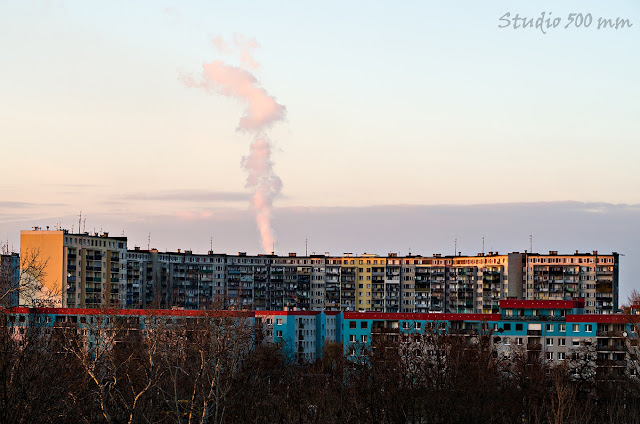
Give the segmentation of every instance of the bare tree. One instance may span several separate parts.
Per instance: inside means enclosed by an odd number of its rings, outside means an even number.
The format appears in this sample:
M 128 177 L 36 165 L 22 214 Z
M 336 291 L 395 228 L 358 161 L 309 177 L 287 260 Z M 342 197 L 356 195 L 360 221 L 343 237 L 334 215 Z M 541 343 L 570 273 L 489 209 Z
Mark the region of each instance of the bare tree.
M 197 423 L 222 423 L 226 421 L 227 402 L 231 389 L 244 361 L 254 345 L 254 325 L 247 315 L 239 311 L 208 311 L 205 315 L 189 319 L 180 327 L 175 329 L 173 340 L 173 355 L 169 355 L 168 374 L 170 381 L 163 388 L 166 403 L 171 406 L 176 422 Z
M 81 377 L 78 373 L 74 359 L 64 354 L 61 341 L 45 316 L 37 314 L 16 314 L 0 313 L 0 423 L 35 423 L 63 421 L 74 422 L 78 420 L 78 406 L 74 398 L 73 392 L 82 390 Z
M 146 326 L 141 326 L 138 317 L 119 316 L 106 312 L 85 317 L 83 322 L 79 323 L 79 332 L 68 333 L 65 348 L 77 358 L 80 370 L 85 374 L 94 397 L 95 405 L 105 423 L 122 422 L 132 423 L 136 421 L 144 407 L 145 396 L 158 384 L 164 373 L 163 360 L 166 353 L 164 349 L 168 335 L 162 320 L 155 320 L 153 316 L 146 316 Z M 91 421 L 93 411 L 87 411 L 87 419 Z
M 26 250 L 18 259 L 12 260 L 14 255 L 3 255 L 3 260 L 0 269 L 0 311 L 18 304 L 33 307 L 61 306 L 61 287 L 48 287 L 44 284 L 48 259 L 43 257 L 38 249 Z

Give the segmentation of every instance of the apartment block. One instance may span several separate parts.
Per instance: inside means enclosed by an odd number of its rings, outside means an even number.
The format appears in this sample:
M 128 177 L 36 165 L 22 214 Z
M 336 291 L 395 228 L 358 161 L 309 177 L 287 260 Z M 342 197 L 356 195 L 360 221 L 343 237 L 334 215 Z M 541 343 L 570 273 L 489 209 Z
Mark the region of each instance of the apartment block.
M 501 299 L 548 300 L 585 299 L 585 314 L 610 314 L 618 311 L 618 254 L 578 253 L 572 254 L 515 252 L 504 254 L 497 252 L 480 253 L 474 256 L 434 254 L 430 256 L 414 255 L 400 256 L 392 252 L 386 255 L 345 253 L 339 257 L 328 254 L 303 256 L 292 253 L 285 255 L 195 253 L 191 251 L 161 252 L 156 249 L 127 249 L 127 237 L 111 237 L 107 234 L 71 234 L 64 230 L 49 231 L 38 228 L 21 234 L 23 253 L 36 252 L 47 262 L 46 295 L 58 299 L 58 306 L 89 307 L 104 305 L 134 308 L 169 308 L 202 309 L 227 308 L 251 310 L 351 311 L 355 312 L 497 314 Z
M 28 297 L 21 295 L 20 304 L 51 305 L 62 307 L 94 307 L 101 306 L 120 307 L 125 302 L 126 263 L 127 237 L 110 237 L 108 233 L 94 233 L 72 234 L 64 230 L 52 230 L 35 227 L 31 230 L 21 232 L 20 255 L 24 263 L 36 263 L 44 268 L 43 288 L 34 295 L 30 293 Z M 31 278 L 23 273 L 20 278 Z
M 94 324 L 96 318 L 106 326 L 124 322 L 144 330 L 152 320 L 161 320 L 164 328 L 194 328 L 199 321 L 223 316 L 235 319 L 244 326 L 254 326 L 254 343 L 279 343 L 290 360 L 314 361 L 320 359 L 327 345 L 337 343 L 348 357 L 358 358 L 372 349 L 398 347 L 405 359 L 433 355 L 439 344 L 448 342 L 439 335 L 455 336 L 463 346 L 485 340 L 498 358 L 508 361 L 518 358 L 528 361 L 544 361 L 552 365 L 567 365 L 576 378 L 614 378 L 618 375 L 639 376 L 640 364 L 638 359 L 640 324 L 637 315 L 613 314 L 585 314 L 585 301 L 581 299 L 567 300 L 500 300 L 498 313 L 485 314 L 429 313 L 396 313 L 337 311 L 218 311 L 213 315 L 206 311 L 172 310 L 42 308 L 15 308 L 5 314 L 7 323 L 18 337 L 21 328 L 28 325 L 59 327 L 66 331 L 71 326 L 77 326 L 81 329 Z
M 189 309 L 209 309 L 222 305 L 221 300 L 226 296 L 225 289 L 226 285 L 225 274 L 227 256 L 210 252 L 204 255 L 194 254 L 190 251 L 160 252 L 156 249 L 144 250 L 136 248 L 127 252 L 126 307 L 151 307 L 162 308 L 179 307 Z
M 19 290 L 18 292 L 20 275 L 20 257 L 18 253 L 8 253 L 0 254 L 0 309 L 10 307 L 18 306 L 19 302 Z
M 617 312 L 618 306 L 618 277 L 619 255 L 615 252 L 611 254 L 600 254 L 596 251 L 589 253 L 560 254 L 556 251 L 551 251 L 548 255 L 538 254 L 527 254 L 526 278 L 527 282 L 526 299 L 545 300 L 561 300 L 567 297 L 579 297 L 585 299 L 585 312 L 590 313 L 609 314 Z

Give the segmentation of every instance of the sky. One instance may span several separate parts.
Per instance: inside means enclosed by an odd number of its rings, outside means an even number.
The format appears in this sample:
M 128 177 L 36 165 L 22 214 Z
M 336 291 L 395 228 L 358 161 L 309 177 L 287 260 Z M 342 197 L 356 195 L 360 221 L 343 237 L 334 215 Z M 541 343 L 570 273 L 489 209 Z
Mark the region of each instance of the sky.
M 640 198 L 640 82 L 640 3 L 634 0 L 594 1 L 367 1 L 333 2 L 111 1 L 0 1 L 0 135 L 3 161 L 0 173 L 0 237 L 11 245 L 19 244 L 19 230 L 46 224 L 78 229 L 78 214 L 87 218 L 85 230 L 125 231 L 134 245 L 146 246 L 149 240 L 160 249 L 190 248 L 206 252 L 214 238 L 216 250 L 262 252 L 269 243 L 280 253 L 302 250 L 307 237 L 316 251 L 385 253 L 395 251 L 427 254 L 450 251 L 456 237 L 467 255 L 480 252 L 480 238 L 492 239 L 495 251 L 525 250 L 534 232 L 534 249 L 623 252 L 622 293 L 640 285 L 631 272 L 631 264 L 640 258 L 638 237 Z M 258 132 L 241 128 L 248 99 L 224 92 L 217 79 L 207 80 L 206 65 L 214 63 L 249 72 L 265 95 L 287 110 Z M 267 243 L 256 225 L 258 184 L 248 184 L 250 147 L 259 135 L 267 137 L 269 178 L 282 183 L 263 197 L 273 241 Z M 259 67 L 244 68 L 238 46 L 231 54 L 216 47 L 216 38 L 231 42 L 238 37 L 257 43 L 251 55 Z M 557 28 L 513 28 L 515 14 L 536 20 L 541 14 L 562 20 Z M 599 18 L 627 18 L 633 27 L 597 29 Z M 578 14 L 592 20 L 588 28 L 568 24 Z

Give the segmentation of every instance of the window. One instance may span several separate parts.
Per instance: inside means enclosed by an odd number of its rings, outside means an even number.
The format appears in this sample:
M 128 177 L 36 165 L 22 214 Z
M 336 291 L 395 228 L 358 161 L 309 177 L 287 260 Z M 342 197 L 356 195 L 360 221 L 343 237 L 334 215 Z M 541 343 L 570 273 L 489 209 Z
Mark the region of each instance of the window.
M 504 342 L 503 340 L 504 345 L 510 345 L 511 343 L 511 342 L 510 338 L 504 338 Z
M 350 321 L 349 323 L 349 327 L 350 329 L 354 329 L 357 328 L 356 321 Z
M 516 331 L 522 331 L 523 329 L 523 324 L 516 324 Z
M 355 343 L 356 341 L 356 335 L 350 335 L 350 339 L 348 340 L 352 343 Z
M 565 360 L 566 356 L 565 352 L 558 352 L 558 360 Z
M 553 360 L 554 358 L 554 353 L 552 352 L 546 352 L 546 359 L 549 360 Z
M 518 337 L 514 340 L 516 340 L 516 345 L 523 345 L 523 338 L 519 337 Z
M 580 340 L 578 339 L 573 339 L 572 342 L 572 346 L 575 347 L 579 346 L 580 344 Z
M 403 329 L 409 329 L 409 323 L 405 321 L 403 323 Z
M 553 344 L 553 338 L 546 338 L 546 345 L 549 346 L 553 346 L 554 342 Z
M 276 325 L 282 325 L 282 319 L 276 319 Z
M 546 327 L 546 331 L 549 332 L 553 332 L 554 330 L 554 325 L 552 324 L 547 324 Z
M 419 322 L 415 322 L 415 329 L 419 329 L 417 330 L 421 329 L 421 323 Z
M 282 332 L 283 331 L 279 330 L 276 332 L 276 336 L 280 338 L 282 337 Z
M 363 343 L 367 343 L 367 335 L 362 335 L 361 338 L 361 342 Z
M 586 324 L 586 332 L 592 332 L 592 324 Z
M 579 324 L 573 324 L 573 332 L 577 332 L 581 331 L 579 329 Z
M 559 338 L 558 341 L 558 346 L 565 346 L 566 344 L 566 339 L 562 338 Z
M 504 326 L 504 330 L 506 331 L 510 331 L 511 329 L 511 324 L 509 323 L 505 323 Z
M 566 324 L 559 324 L 559 332 L 566 332 Z
M 366 324 L 369 324 L 365 321 L 362 321 L 361 324 L 361 328 L 366 329 L 368 325 Z

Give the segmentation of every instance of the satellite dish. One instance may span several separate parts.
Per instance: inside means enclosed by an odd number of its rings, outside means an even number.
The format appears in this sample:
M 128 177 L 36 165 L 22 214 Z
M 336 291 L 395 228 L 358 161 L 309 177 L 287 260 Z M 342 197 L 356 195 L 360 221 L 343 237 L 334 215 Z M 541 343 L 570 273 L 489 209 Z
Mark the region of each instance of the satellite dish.
M 627 337 L 627 332 L 626 331 L 622 333 L 622 335 L 623 337 Z

